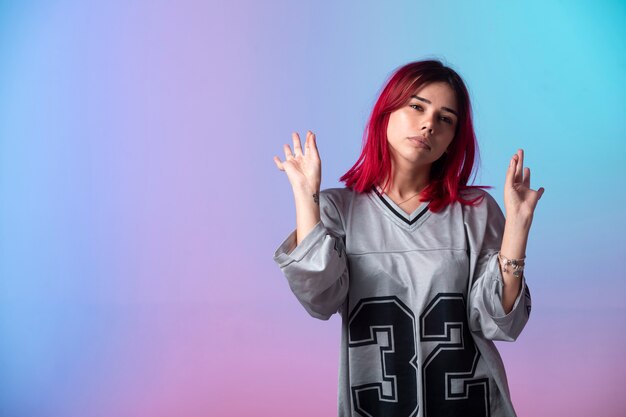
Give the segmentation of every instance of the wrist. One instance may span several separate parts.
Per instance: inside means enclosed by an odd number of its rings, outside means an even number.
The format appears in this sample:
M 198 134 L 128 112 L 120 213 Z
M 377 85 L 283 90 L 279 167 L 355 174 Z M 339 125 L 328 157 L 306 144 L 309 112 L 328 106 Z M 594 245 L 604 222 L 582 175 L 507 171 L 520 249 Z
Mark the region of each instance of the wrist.
M 512 228 L 516 230 L 530 230 L 533 218 L 532 214 L 522 214 L 518 213 L 512 214 L 507 213 L 505 219 L 505 228 Z
M 296 205 L 296 207 L 300 207 L 304 208 L 309 207 L 314 207 L 319 209 L 320 201 L 320 192 L 307 189 L 301 189 L 295 190 L 294 188 L 294 198 Z
M 529 233 L 529 227 L 517 224 L 515 226 L 513 221 L 506 221 L 503 237 L 501 244 L 500 252 L 507 258 L 521 258 L 525 256 L 526 249 Z
M 293 186 L 292 189 L 294 194 L 301 195 L 311 195 L 315 193 L 319 194 L 320 190 L 320 184 L 311 185 L 307 184 L 303 184 L 301 185 Z
M 519 278 L 523 275 L 525 264 L 525 256 L 514 258 L 509 258 L 505 256 L 501 252 L 497 254 L 500 265 L 502 273 L 511 272 L 514 277 Z

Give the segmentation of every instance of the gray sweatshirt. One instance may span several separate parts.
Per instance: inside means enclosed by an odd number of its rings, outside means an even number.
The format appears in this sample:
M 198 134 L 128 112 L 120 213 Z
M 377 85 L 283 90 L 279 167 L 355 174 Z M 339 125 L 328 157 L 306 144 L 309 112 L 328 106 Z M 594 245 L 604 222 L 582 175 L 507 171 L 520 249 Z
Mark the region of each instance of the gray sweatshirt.
M 297 247 L 294 229 L 273 254 L 294 294 L 311 316 L 326 320 L 337 311 L 342 317 L 341 356 L 338 399 L 339 416 L 429 416 L 515 416 L 503 364 L 493 340 L 515 341 L 527 322 L 531 307 L 530 293 L 523 276 L 520 293 L 509 313 L 505 315 L 501 301 L 503 280 L 497 260 L 504 227 L 504 217 L 497 203 L 489 193 L 476 189 L 464 191 L 464 197 L 485 196 L 479 206 L 468 206 L 455 203 L 436 213 L 429 211 L 427 202 L 422 203 L 410 216 L 397 206 L 378 186 L 365 193 L 359 193 L 347 188 L 333 188 L 320 191 L 320 220 Z

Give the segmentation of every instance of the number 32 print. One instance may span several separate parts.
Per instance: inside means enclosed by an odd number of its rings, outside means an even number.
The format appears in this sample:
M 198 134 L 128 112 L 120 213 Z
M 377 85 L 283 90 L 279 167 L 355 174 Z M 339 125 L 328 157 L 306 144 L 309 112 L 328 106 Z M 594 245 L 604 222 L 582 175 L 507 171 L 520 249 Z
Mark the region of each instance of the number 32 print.
M 489 386 L 487 378 L 473 378 L 475 373 L 480 354 L 474 343 L 467 324 L 465 299 L 461 293 L 440 293 L 428 304 L 420 318 L 420 342 L 436 342 L 432 351 L 424 361 L 420 372 L 418 365 L 416 348 L 415 319 L 413 312 L 395 296 L 366 298 L 360 301 L 352 311 L 349 321 L 349 350 L 376 352 L 380 359 L 380 374 L 375 381 L 350 387 L 355 411 L 364 416 L 381 417 L 390 416 L 416 416 L 418 412 L 418 374 L 421 378 L 424 417 L 459 415 L 470 417 L 489 417 Z

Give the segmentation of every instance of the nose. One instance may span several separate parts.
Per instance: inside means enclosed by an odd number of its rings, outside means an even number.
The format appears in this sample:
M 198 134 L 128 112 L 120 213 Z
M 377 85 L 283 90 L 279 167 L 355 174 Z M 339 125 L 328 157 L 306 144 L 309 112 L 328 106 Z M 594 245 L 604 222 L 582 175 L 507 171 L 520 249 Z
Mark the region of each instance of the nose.
M 434 118 L 437 116 L 433 113 L 431 114 L 423 114 L 423 118 L 421 122 L 421 130 L 424 135 L 429 134 L 427 135 L 432 135 L 435 133 L 433 128 L 434 124 Z
M 432 122 L 428 119 L 422 123 L 422 127 L 421 129 L 424 134 L 428 133 L 429 135 L 433 135 L 434 133 L 434 131 L 432 126 Z

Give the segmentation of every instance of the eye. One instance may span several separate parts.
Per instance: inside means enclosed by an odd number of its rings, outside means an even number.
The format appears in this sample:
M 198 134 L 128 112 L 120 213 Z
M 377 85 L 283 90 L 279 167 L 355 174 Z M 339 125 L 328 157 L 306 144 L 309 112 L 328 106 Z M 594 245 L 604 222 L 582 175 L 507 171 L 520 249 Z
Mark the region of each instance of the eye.
M 423 110 L 422 106 L 417 104 L 413 104 L 409 105 L 409 106 L 417 110 Z
M 440 119 L 446 123 L 449 124 L 453 124 L 452 118 L 451 120 L 449 117 L 441 117 Z

